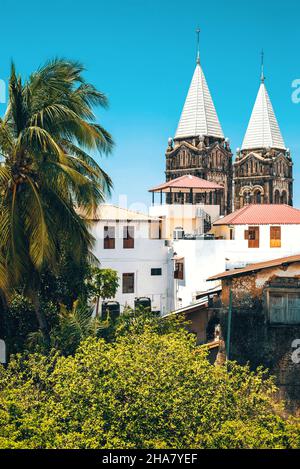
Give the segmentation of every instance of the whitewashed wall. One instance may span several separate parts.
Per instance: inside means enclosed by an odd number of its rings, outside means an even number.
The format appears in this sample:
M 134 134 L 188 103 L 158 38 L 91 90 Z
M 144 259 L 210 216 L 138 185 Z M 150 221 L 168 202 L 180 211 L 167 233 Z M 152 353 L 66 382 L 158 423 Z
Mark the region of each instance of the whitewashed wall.
M 220 285 L 220 281 L 212 282 L 207 282 L 207 278 L 229 269 L 242 267 L 248 264 L 292 255 L 300 253 L 300 225 L 281 225 L 281 248 L 270 248 L 270 225 L 260 225 L 260 243 L 259 248 L 248 248 L 248 241 L 244 239 L 244 231 L 249 227 L 246 225 L 235 226 L 234 240 L 178 240 L 173 242 L 174 250 L 178 257 L 184 257 L 184 280 L 175 280 L 176 298 L 176 308 L 187 306 L 193 302 L 196 294 Z
M 134 307 L 134 298 L 146 296 L 151 298 L 153 310 L 160 311 L 164 314 L 171 308 L 170 301 L 172 297 L 172 292 L 168 294 L 169 290 L 168 285 L 168 278 L 173 274 L 168 272 L 168 268 L 171 264 L 168 259 L 172 256 L 169 248 L 165 246 L 165 240 L 149 239 L 149 225 L 147 221 L 143 221 L 131 222 L 130 225 L 135 227 L 135 244 L 133 249 L 123 249 L 123 227 L 129 224 L 125 222 L 114 223 L 101 220 L 93 225 L 92 232 L 96 240 L 94 253 L 101 263 L 101 267 L 106 268 L 112 268 L 118 272 L 120 283 L 115 299 L 121 304 L 121 310 L 127 305 Z M 116 232 L 115 249 L 103 249 L 103 230 L 105 225 L 116 226 Z M 126 294 L 122 293 L 122 273 L 135 273 L 135 290 L 133 294 Z M 151 268 L 162 268 L 162 276 L 151 276 Z

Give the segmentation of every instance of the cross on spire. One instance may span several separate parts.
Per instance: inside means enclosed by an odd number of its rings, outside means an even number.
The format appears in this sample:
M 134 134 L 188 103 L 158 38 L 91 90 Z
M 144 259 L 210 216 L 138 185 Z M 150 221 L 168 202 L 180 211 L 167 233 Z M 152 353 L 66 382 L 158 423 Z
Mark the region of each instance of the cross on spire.
M 261 54 L 261 78 L 260 78 L 262 83 L 264 83 L 265 79 L 264 72 L 264 52 L 262 49 Z
M 200 29 L 198 26 L 196 30 L 197 40 L 197 57 L 196 62 L 199 66 L 200 64 Z

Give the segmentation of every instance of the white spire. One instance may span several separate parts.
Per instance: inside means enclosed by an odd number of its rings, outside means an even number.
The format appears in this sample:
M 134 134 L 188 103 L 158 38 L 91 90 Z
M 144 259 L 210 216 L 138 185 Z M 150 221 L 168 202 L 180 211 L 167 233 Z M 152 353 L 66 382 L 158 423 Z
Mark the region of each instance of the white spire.
M 242 150 L 248 149 L 271 148 L 286 150 L 286 148 L 269 96 L 264 83 L 263 64 L 262 65 L 261 83 L 245 136 L 242 145 Z
M 224 136 L 215 108 L 206 80 L 202 69 L 200 65 L 199 55 L 197 55 L 197 62 L 193 77 L 183 109 L 175 136 L 175 138 L 191 137 L 195 137 L 200 135 L 224 138 Z
M 211 96 L 203 71 L 200 64 L 200 29 L 199 26 L 196 30 L 197 44 L 197 50 L 196 67 L 185 102 L 178 126 L 175 136 L 175 138 L 195 137 L 202 136 L 208 136 L 220 138 L 224 138 L 223 132 Z

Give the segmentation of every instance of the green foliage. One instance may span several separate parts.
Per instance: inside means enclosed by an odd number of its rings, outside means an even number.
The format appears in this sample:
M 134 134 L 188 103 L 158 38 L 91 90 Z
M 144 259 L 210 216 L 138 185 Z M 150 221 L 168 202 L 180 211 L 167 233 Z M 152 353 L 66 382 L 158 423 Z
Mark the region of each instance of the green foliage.
M 66 356 L 74 354 L 82 341 L 89 337 L 100 337 L 104 331 L 110 327 L 109 320 L 103 321 L 96 317 L 93 317 L 93 308 L 89 307 L 82 300 L 78 299 L 73 303 L 73 307 L 69 310 L 62 304 L 57 315 L 57 321 L 50 331 L 50 341 L 51 347 Z M 45 341 L 40 331 L 29 334 L 26 347 L 31 351 L 38 352 L 48 354 L 48 345 Z
M 275 388 L 273 383 L 261 369 L 254 373 L 247 368 L 230 362 L 227 367 L 216 367 L 210 364 L 203 349 L 196 348 L 194 338 L 181 328 L 160 334 L 145 323 L 144 332 L 120 335 L 114 343 L 107 343 L 102 339 L 89 338 L 83 341 L 74 356 L 65 357 L 55 354 L 48 356 L 34 354 L 27 357 L 17 356 L 10 363 L 7 369 L 0 368 L 0 448 L 7 448 L 230 448 L 300 448 L 300 420 L 284 420 L 272 399 Z
M 133 309 L 129 307 L 125 308 L 123 313 L 111 327 L 111 338 L 117 338 L 123 336 L 139 335 L 144 333 L 145 329 L 151 329 L 155 333 L 161 335 L 180 330 L 183 327 L 188 325 L 188 321 L 177 317 L 161 317 L 151 311 L 147 308 L 140 307 Z
M 9 306 L 6 311 L 5 318 L 6 329 L 5 332 L 5 340 L 9 354 L 22 352 L 27 349 L 27 342 L 28 336 L 38 330 L 38 325 L 33 306 L 30 300 L 20 293 L 15 293 L 10 302 Z M 56 322 L 57 316 L 57 306 L 52 302 L 48 300 L 47 302 L 42 302 L 41 307 L 49 325 L 53 327 Z
M 95 297 L 100 298 L 104 300 L 114 298 L 116 294 L 119 284 L 119 280 L 117 271 L 109 268 L 99 268 L 95 266 L 91 266 L 90 271 L 90 275 L 87 281 L 90 294 Z
M 117 271 L 109 268 L 102 269 L 95 266 L 91 266 L 89 275 L 87 276 L 86 283 L 88 293 L 91 299 L 95 302 L 96 306 L 96 316 L 100 315 L 99 314 L 99 302 L 100 298 L 104 300 L 114 298 L 116 294 L 119 284 L 119 280 Z

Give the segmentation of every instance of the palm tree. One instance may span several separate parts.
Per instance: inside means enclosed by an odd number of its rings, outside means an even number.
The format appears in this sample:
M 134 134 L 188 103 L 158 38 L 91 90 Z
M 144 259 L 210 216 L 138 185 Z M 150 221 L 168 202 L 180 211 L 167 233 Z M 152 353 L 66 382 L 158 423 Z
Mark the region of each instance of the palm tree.
M 0 121 L 0 154 L 2 158 L 0 169 L 0 288 L 8 300 L 15 287 L 25 285 L 27 295 L 33 302 L 40 328 L 45 338 L 49 340 L 47 324 L 39 306 L 39 286 L 40 274 L 45 267 L 54 271 L 57 265 L 62 237 L 69 242 L 75 260 L 79 262 L 83 256 L 88 256 L 91 251 L 93 240 L 85 220 L 78 212 L 77 208 L 82 207 L 86 213 L 91 213 L 112 187 L 111 180 L 91 156 L 92 152 L 110 153 L 113 145 L 112 137 L 105 129 L 95 122 L 93 107 L 97 105 L 107 107 L 107 98 L 82 78 L 83 66 L 76 62 L 57 59 L 48 63 L 30 76 L 24 83 L 12 64 L 9 85 L 9 101 L 5 115 Z

